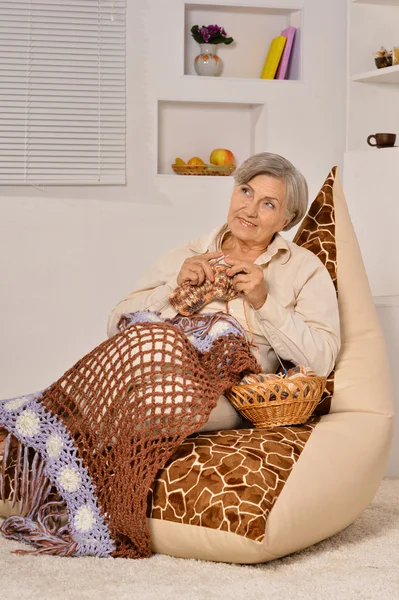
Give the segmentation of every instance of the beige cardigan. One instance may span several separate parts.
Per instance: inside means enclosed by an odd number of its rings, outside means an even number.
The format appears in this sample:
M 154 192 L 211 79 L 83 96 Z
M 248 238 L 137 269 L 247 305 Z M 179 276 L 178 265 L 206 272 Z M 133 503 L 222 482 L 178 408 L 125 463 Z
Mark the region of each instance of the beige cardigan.
M 228 302 L 216 300 L 204 307 L 200 312 L 207 313 L 226 310 L 238 320 L 247 333 L 248 340 L 254 342 L 253 352 L 260 363 L 264 372 L 274 372 L 278 365 L 277 355 L 294 363 L 309 366 L 320 375 L 327 375 L 333 368 L 340 346 L 340 332 L 338 307 L 335 289 L 328 271 L 317 257 L 306 249 L 286 240 L 277 233 L 268 248 L 254 263 L 263 267 L 268 294 L 265 304 L 258 310 L 254 310 L 246 300 L 240 297 Z M 223 238 L 228 229 L 226 224 L 213 231 L 210 235 L 201 237 L 172 250 L 158 260 L 138 283 L 138 287 L 115 307 L 108 320 L 108 336 L 114 335 L 121 315 L 141 310 L 160 311 L 163 317 L 174 317 L 176 313 L 167 298 L 177 285 L 176 278 L 185 259 L 208 251 L 220 251 Z

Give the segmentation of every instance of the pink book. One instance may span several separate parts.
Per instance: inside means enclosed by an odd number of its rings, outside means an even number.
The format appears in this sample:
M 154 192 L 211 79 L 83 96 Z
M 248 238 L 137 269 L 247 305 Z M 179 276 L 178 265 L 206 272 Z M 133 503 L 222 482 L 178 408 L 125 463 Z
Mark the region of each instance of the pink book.
M 291 26 L 281 32 L 281 36 L 283 36 L 287 39 L 277 72 L 275 79 L 285 79 L 287 72 L 289 61 L 291 55 L 296 29 L 295 27 Z

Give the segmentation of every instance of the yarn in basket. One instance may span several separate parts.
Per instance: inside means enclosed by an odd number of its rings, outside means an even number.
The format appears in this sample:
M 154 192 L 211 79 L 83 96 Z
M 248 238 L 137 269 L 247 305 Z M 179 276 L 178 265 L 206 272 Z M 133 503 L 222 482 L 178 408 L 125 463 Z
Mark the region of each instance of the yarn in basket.
M 295 384 L 295 380 L 304 376 L 309 377 L 317 377 L 316 373 L 310 368 L 302 365 L 298 365 L 289 369 L 285 374 L 281 373 L 277 374 L 269 373 L 249 374 L 243 377 L 238 385 L 247 385 L 272 382 L 276 382 L 280 380 L 284 381 L 284 383 L 287 389 L 292 392 L 293 397 L 297 397 L 299 393 L 297 386 Z M 288 397 L 288 393 L 282 390 L 281 398 Z M 272 400 L 276 398 L 272 393 L 269 399 Z

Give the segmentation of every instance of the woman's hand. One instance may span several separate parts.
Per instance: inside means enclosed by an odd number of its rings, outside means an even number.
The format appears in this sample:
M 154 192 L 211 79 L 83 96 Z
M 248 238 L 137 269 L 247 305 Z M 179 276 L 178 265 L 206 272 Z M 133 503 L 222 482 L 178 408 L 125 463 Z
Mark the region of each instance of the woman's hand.
M 260 309 L 266 301 L 267 295 L 267 290 L 262 268 L 254 263 L 227 257 L 223 261 L 232 266 L 225 272 L 228 276 L 233 278 L 233 287 L 238 291 L 243 293 L 248 301 L 252 306 L 256 310 Z
M 185 260 L 177 277 L 177 284 L 180 285 L 187 282 L 194 286 L 201 286 L 206 279 L 212 282 L 214 281 L 214 273 L 210 264 L 209 261 L 223 256 L 223 252 L 208 252 L 197 256 L 191 257 Z

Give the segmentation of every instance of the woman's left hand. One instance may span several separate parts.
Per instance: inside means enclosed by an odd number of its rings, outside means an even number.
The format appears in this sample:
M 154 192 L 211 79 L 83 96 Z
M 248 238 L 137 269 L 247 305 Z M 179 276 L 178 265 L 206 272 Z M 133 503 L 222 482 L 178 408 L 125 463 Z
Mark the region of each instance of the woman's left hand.
M 248 301 L 252 306 L 256 310 L 260 309 L 266 301 L 267 295 L 267 289 L 263 274 L 263 270 L 259 265 L 255 265 L 254 263 L 228 257 L 224 261 L 231 266 L 226 272 L 228 276 L 233 278 L 233 286 L 235 290 L 243 293 Z

